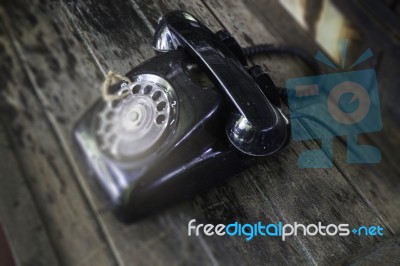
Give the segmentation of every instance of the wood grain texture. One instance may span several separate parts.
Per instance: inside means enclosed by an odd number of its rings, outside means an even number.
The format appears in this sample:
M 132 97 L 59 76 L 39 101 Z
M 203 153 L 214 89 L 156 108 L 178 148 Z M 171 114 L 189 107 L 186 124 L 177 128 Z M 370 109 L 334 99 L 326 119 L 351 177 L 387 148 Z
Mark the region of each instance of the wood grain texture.
M 269 254 L 261 253 L 262 245 L 255 243 L 242 248 L 248 253 L 258 255 L 245 258 L 239 253 L 235 252 L 236 246 L 228 239 L 221 239 L 218 243 L 218 237 L 211 241 L 199 240 L 187 237 L 187 222 L 193 218 L 197 218 L 200 222 L 203 215 L 199 215 L 192 210 L 191 203 L 182 203 L 179 207 L 173 208 L 154 218 L 150 218 L 124 229 L 124 234 L 119 233 L 124 226 L 115 226 L 114 217 L 107 212 L 104 213 L 104 217 L 110 226 L 109 230 L 115 238 L 115 243 L 119 252 L 125 261 L 134 260 L 140 264 L 143 262 L 140 256 L 145 249 L 150 255 L 145 258 L 156 264 L 162 261 L 177 261 L 185 264 L 194 261 L 215 264 L 223 259 L 225 252 L 232 250 L 232 255 L 225 258 L 226 263 L 234 263 L 242 258 L 242 262 L 252 263 L 256 258 L 260 261 L 268 259 L 278 261 L 286 261 L 292 257 L 284 256 L 285 252 L 275 252 L 275 257 Z M 114 30 L 107 35 L 98 36 L 92 33 L 96 26 L 91 18 L 95 17 L 112 18 L 117 17 L 119 13 L 118 7 L 125 3 L 114 2 L 115 6 L 103 7 L 102 3 L 96 2 L 96 8 L 93 8 L 95 2 L 82 2 L 70 8 L 72 20 L 87 44 L 95 43 L 98 49 L 93 49 L 94 54 L 101 62 L 110 46 L 104 43 L 111 44 L 112 49 L 117 51 L 132 50 L 132 56 L 122 58 L 117 54 L 107 54 L 108 59 L 111 55 L 118 64 L 114 63 L 112 58 L 106 62 L 105 69 L 119 69 L 120 65 L 137 64 L 145 59 L 142 54 L 133 52 L 134 47 L 140 47 L 143 43 L 133 43 L 136 41 L 140 42 L 145 41 L 145 46 L 152 54 L 152 49 L 149 43 L 152 37 L 151 29 L 155 27 L 154 20 L 150 27 L 142 28 L 136 28 L 138 23 L 135 19 L 127 20 L 123 28 L 119 30 L 116 25 Z M 143 36 L 137 40 L 133 39 L 127 42 L 130 31 L 135 31 L 135 35 L 142 34 Z M 131 3 L 131 9 L 126 8 L 126 12 L 133 11 L 138 12 L 142 10 L 135 10 L 135 3 Z M 171 2 L 168 10 L 178 9 Z M 140 239 L 142 243 L 132 243 L 132 239 Z M 203 212 L 205 202 L 197 208 Z M 275 249 L 279 249 L 279 242 L 275 241 Z M 161 232 L 153 228 L 163 228 Z M 297 254 L 302 252 L 297 247 Z M 193 10 L 199 10 L 197 5 Z M 117 26 L 121 21 L 115 21 Z M 219 203 L 214 200 L 211 204 Z M 159 7 L 158 14 L 162 12 Z M 207 10 L 204 5 L 202 10 Z M 212 23 L 217 24 L 216 19 Z M 114 28 L 112 23 L 109 27 Z M 218 197 L 225 197 L 223 194 Z M 277 221 L 278 217 L 273 217 Z M 256 244 L 257 248 L 252 248 Z
M 157 1 L 69 1 L 65 0 L 52 2 L 15 0 L 6 5 L 7 36 L 1 40 L 9 57 L 3 72 L 7 78 L 0 79 L 1 93 L 5 96 L 1 116 L 14 143 L 16 155 L 21 160 L 22 174 L 29 184 L 31 196 L 35 201 L 57 258 L 65 265 L 148 265 L 191 264 L 202 265 L 235 264 L 258 265 L 264 264 L 281 265 L 291 264 L 308 265 L 337 263 L 379 243 L 384 238 L 294 237 L 284 242 L 276 238 L 256 238 L 251 241 L 236 237 L 187 237 L 187 222 L 196 218 L 197 223 L 264 222 L 338 223 L 348 223 L 354 226 L 365 224 L 384 224 L 390 228 L 385 237 L 397 231 L 399 226 L 398 187 L 392 170 L 395 159 L 384 163 L 384 169 L 347 167 L 344 156 L 335 158 L 336 165 L 331 169 L 297 169 L 297 158 L 302 151 L 319 147 L 317 142 L 292 143 L 286 150 L 194 199 L 176 205 L 158 214 L 128 226 L 121 224 L 114 218 L 96 185 L 88 176 L 72 138 L 73 127 L 81 116 L 100 96 L 99 88 L 105 73 L 110 69 L 123 74 L 155 54 L 151 47 L 152 36 L 158 17 L 171 10 L 182 9 L 194 14 L 213 30 L 228 29 L 244 46 L 266 42 L 279 43 L 307 44 L 310 49 L 318 49 L 317 45 L 295 28 L 290 20 L 286 20 L 278 7 L 271 4 L 266 9 L 278 10 L 276 14 L 265 16 L 259 13 L 265 7 L 240 1 Z M 308 74 L 302 62 L 289 57 L 262 57 L 254 62 L 262 63 L 279 86 L 288 78 Z M 342 142 L 337 147 L 342 155 L 345 149 Z
M 14 257 L 20 265 L 36 265 L 40 266 L 51 265 L 59 265 L 59 261 L 56 253 L 47 233 L 47 229 L 40 215 L 37 210 L 37 207 L 24 178 L 19 168 L 18 160 L 9 140 L 6 134 L 5 128 L 0 123 L 0 177 L 1 181 L 0 192 L 0 223 L 7 233 L 9 244 Z M 0 36 L 4 33 L 2 25 L 0 25 Z M 5 59 L 4 54 L 1 54 L 1 60 Z
M 59 22 L 50 20 L 42 11 L 33 4 L 14 2 L 2 14 L 1 18 L 6 28 L 6 38 L 2 40 L 2 46 L 7 56 L 7 65 L 3 66 L 1 73 L 3 83 L 1 89 L 2 98 L 1 113 L 2 124 L 7 125 L 7 130 L 20 163 L 19 167 L 28 184 L 50 238 L 58 258 L 63 264 L 72 265 L 86 264 L 109 265 L 115 261 L 91 210 L 82 194 L 81 189 L 77 183 L 67 159 L 62 149 L 54 127 L 51 121 L 56 120 L 51 111 L 52 107 L 59 109 L 57 105 L 51 106 L 52 100 L 55 104 L 58 99 L 43 97 L 44 86 L 49 77 L 60 77 L 45 71 L 47 70 L 60 71 L 61 66 L 73 62 L 75 58 L 64 58 L 57 48 L 63 46 L 72 47 L 72 43 L 53 33 Z M 52 94 L 57 88 L 62 96 L 65 82 L 58 80 L 58 84 L 50 88 Z M 44 38 L 50 30 L 49 39 Z M 42 66 L 44 70 L 38 70 L 37 66 Z M 64 69 L 63 73 L 71 73 Z M 13 173 L 5 173 L 11 177 Z M 35 263 L 34 259 L 28 263 Z M 30 58 L 29 53 L 35 56 Z M 36 258 L 39 263 L 41 258 Z M 69 65 L 64 68 L 72 67 Z
M 351 224 L 358 224 L 368 220 L 376 216 L 375 212 L 371 210 L 370 206 L 341 172 L 333 169 L 325 171 L 307 170 L 301 170 L 292 167 L 296 165 L 296 158 L 300 152 L 306 149 L 317 148 L 310 142 L 306 145 L 293 142 L 289 148 L 292 152 L 286 153 L 287 157 L 297 154 L 287 165 L 280 162 L 274 164 L 284 168 L 285 173 L 282 178 L 267 179 L 266 182 L 259 182 L 263 188 L 263 190 L 274 203 L 281 212 L 283 217 L 292 222 L 300 220 L 304 221 L 308 217 L 312 219 L 331 220 L 346 220 Z M 226 22 L 226 26 L 231 31 L 239 31 L 248 33 L 254 28 L 258 29 L 255 33 L 256 37 L 261 35 L 269 29 L 259 30 L 257 23 L 261 24 L 248 10 L 244 4 L 240 1 L 228 2 L 221 1 L 217 2 L 206 1 L 217 17 Z M 304 240 L 304 244 L 309 247 L 309 252 L 315 256 L 315 261 L 327 263 L 336 256 L 339 258 L 348 252 L 349 245 L 356 249 L 364 248 L 354 243 L 350 244 L 343 243 L 343 239 L 333 240 L 330 244 L 326 239 L 308 238 Z M 235 29 L 235 25 L 236 17 L 242 17 L 253 18 L 251 21 Z M 296 72 L 289 69 L 283 70 L 284 76 L 291 75 L 304 76 L 300 69 Z M 275 33 L 275 38 L 284 41 L 284 31 Z M 273 164 L 267 161 L 268 169 L 271 169 Z M 312 195 L 310 194 L 305 198 L 307 191 L 312 191 Z M 348 213 L 342 206 L 349 206 Z M 288 177 L 293 177 L 293 182 L 289 182 Z M 382 219 L 377 219 L 377 221 L 385 223 Z M 230 12 L 223 12 L 229 8 Z M 268 64 L 267 68 L 272 68 Z M 285 197 L 281 196 L 285 193 Z
M 400 260 L 400 241 L 399 236 L 394 236 L 383 241 L 379 243 L 370 249 L 362 251 L 358 254 L 356 254 L 351 258 L 345 260 L 341 262 L 342 265 L 363 266 L 385 265 L 396 266 Z
M 46 112 L 36 115 L 48 119 L 53 131 L 54 135 L 45 134 L 45 130 L 38 132 L 34 126 L 26 121 L 21 126 L 24 132 L 30 129 L 37 133 L 38 137 L 32 141 L 32 145 L 45 143 L 45 151 L 59 156 L 51 157 L 59 176 L 68 182 L 67 191 L 71 191 L 76 181 L 79 186 L 78 195 L 69 194 L 59 199 L 67 201 L 54 206 L 63 210 L 58 216 L 49 221 L 50 225 L 57 227 L 60 232 L 51 232 L 52 237 L 57 238 L 57 233 L 61 233 L 66 242 L 77 241 L 69 248 L 59 243 L 65 264 L 74 265 L 78 263 L 90 265 L 95 264 L 106 265 L 115 263 L 128 265 L 133 261 L 138 264 L 160 264 L 164 261 L 182 261 L 187 263 L 198 255 L 197 261 L 209 264 L 213 259 L 205 248 L 194 238 L 187 240 L 186 230 L 175 230 L 175 225 L 162 217 L 155 217 L 130 227 L 120 224 L 106 207 L 103 197 L 96 195 L 96 184 L 91 184 L 92 191 L 87 191 L 88 180 L 84 170 L 77 169 L 77 154 L 72 150 L 75 146 L 72 140 L 72 129 L 76 121 L 91 103 L 99 97 L 99 87 L 103 79 L 101 63 L 94 55 L 91 48 L 81 43 L 84 32 L 71 30 L 75 27 L 74 23 L 65 22 L 69 17 L 62 4 L 58 4 L 38 6 L 35 2 L 28 10 L 15 8 L 28 3 L 15 3 L 8 10 L 20 10 L 10 14 L 22 21 L 16 24 L 16 39 L 21 40 L 21 49 L 33 77 L 37 84 L 35 93 L 40 95 L 39 100 L 30 95 L 29 99 L 36 100 L 39 107 L 44 107 Z M 72 201 L 75 208 L 87 208 L 87 215 L 74 214 L 73 225 L 68 225 L 71 217 L 64 217 L 69 214 L 63 205 Z M 32 38 L 31 16 L 41 16 L 40 24 L 36 26 L 39 38 Z M 40 186 L 45 186 L 47 179 L 54 179 L 50 173 L 34 173 L 35 176 L 44 177 Z M 126 27 L 122 32 L 125 47 L 137 47 L 126 41 L 129 34 Z M 101 237 L 100 246 L 96 248 L 96 243 L 89 243 L 90 237 Z M 79 225 L 88 226 L 87 232 L 75 231 L 70 232 L 73 227 L 76 231 Z M 133 66 L 146 59 L 133 57 Z M 42 196 L 44 188 L 37 188 L 36 192 Z M 95 12 L 94 6 L 102 7 L 96 3 L 92 3 L 91 10 Z M 27 154 L 25 158 L 37 157 L 37 154 Z M 149 39 L 149 35 L 144 37 L 138 37 L 139 41 Z M 79 202 L 79 197 L 85 197 L 87 202 Z M 25 86 L 16 86 L 21 92 Z M 132 21 L 133 30 L 138 25 Z M 50 187 L 58 192 L 60 188 Z M 119 58 L 118 53 L 114 54 L 115 58 Z M 136 50 L 130 48 L 133 55 Z M 121 23 L 116 18 L 114 23 Z M 111 18 L 108 25 L 112 27 Z M 107 10 L 107 6 L 103 6 L 103 10 Z M 147 50 L 152 53 L 151 46 Z M 48 208 L 43 201 L 44 208 Z M 115 12 L 120 12 L 116 7 Z M 91 219 L 95 224 L 90 223 Z
M 382 119 L 384 127 L 382 131 L 360 135 L 360 143 L 369 144 L 376 146 L 382 151 L 382 160 L 379 164 L 351 165 L 346 162 L 346 138 L 335 141 L 334 153 L 335 153 L 334 161 L 343 174 L 377 213 L 380 216 L 387 222 L 387 226 L 391 229 L 393 233 L 398 233 L 400 228 L 400 206 L 400 185 L 399 187 L 400 167 L 396 162 L 398 146 L 400 142 L 399 125 L 395 122 L 389 106 L 385 104 L 388 100 L 388 90 L 392 90 L 395 85 L 388 86 L 394 78 L 389 78 L 392 74 L 383 69 L 394 64 L 392 61 L 382 60 L 379 63 L 375 61 L 379 55 L 379 50 L 372 41 L 373 50 L 376 55 L 372 62 L 377 71 L 380 96 Z M 276 34 L 281 33 L 286 43 L 300 46 L 311 54 L 315 54 L 319 49 L 307 34 L 279 4 L 273 1 L 260 1 L 249 3 L 246 1 L 248 7 L 254 15 L 256 15 L 264 25 L 269 25 L 269 29 Z M 365 50 L 372 43 L 366 40 Z M 387 53 L 392 53 L 393 49 L 386 48 Z M 263 10 L 274 10 L 274 12 L 263 12 Z M 276 21 L 284 21 L 287 23 L 276 23 Z
M 196 4 L 194 8 L 192 4 L 177 3 L 175 6 L 174 2 L 168 2 L 168 4 L 164 3 L 158 3 L 155 5 L 150 5 L 147 3 L 138 2 L 138 6 L 140 10 L 141 10 L 148 20 L 152 22 L 155 27 L 155 22 L 159 16 L 163 14 L 165 11 L 179 8 L 184 9 L 197 15 L 197 16 L 207 14 L 207 8 L 203 6 L 200 9 L 200 4 Z M 348 184 L 346 180 L 342 177 L 343 186 L 347 187 L 354 195 L 358 195 L 356 191 L 352 190 L 351 185 Z M 365 204 L 360 212 L 363 213 L 370 208 Z M 232 16 L 249 18 L 251 16 L 243 16 L 236 14 L 232 15 Z M 340 203 L 336 208 L 337 212 L 339 210 L 342 203 Z M 85 21 L 83 17 L 77 20 L 81 21 L 79 22 Z M 375 214 L 371 211 L 370 214 L 372 218 Z M 211 28 L 217 29 L 218 27 L 211 25 Z M 276 64 L 272 64 L 271 68 L 276 67 Z M 364 201 L 360 198 L 357 199 L 362 203 Z M 251 29 L 246 29 L 246 32 L 251 32 Z M 255 23 L 250 23 L 253 28 Z M 230 24 L 230 20 L 228 23 L 230 25 L 235 25 L 234 23 Z M 335 174 L 340 176 L 339 171 Z M 330 251 L 330 248 L 328 246 L 327 251 Z M 233 31 L 234 34 L 237 35 L 236 31 Z M 321 195 L 324 195 L 324 192 L 321 192 Z M 212 17 L 208 15 L 204 17 Z M 264 28 L 263 31 L 267 32 Z M 243 28 L 243 25 L 239 26 Z M 345 191 L 346 194 L 349 191 Z M 285 72 L 290 72 L 289 70 Z M 246 40 L 242 40 L 243 42 Z M 242 38 L 245 39 L 245 37 Z

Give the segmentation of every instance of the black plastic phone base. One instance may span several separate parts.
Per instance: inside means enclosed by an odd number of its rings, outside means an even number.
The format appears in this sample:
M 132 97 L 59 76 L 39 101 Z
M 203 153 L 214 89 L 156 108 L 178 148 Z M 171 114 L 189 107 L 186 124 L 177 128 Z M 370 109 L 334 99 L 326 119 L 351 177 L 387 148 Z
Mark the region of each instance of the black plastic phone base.
M 89 168 L 106 193 L 118 217 L 125 222 L 130 222 L 155 212 L 181 199 L 188 198 L 241 171 L 268 155 L 273 154 L 288 144 L 290 133 L 288 120 L 282 113 L 273 82 L 260 66 L 247 67 L 241 48 L 230 34 L 223 30 L 215 35 L 190 14 L 179 10 L 166 15 L 161 21 L 155 37 L 156 49 L 167 48 L 164 52 L 143 63 L 125 75 L 133 83 L 121 82 L 115 90 L 116 99 L 109 101 L 99 100 L 84 116 L 78 123 L 75 130 L 75 137 Z

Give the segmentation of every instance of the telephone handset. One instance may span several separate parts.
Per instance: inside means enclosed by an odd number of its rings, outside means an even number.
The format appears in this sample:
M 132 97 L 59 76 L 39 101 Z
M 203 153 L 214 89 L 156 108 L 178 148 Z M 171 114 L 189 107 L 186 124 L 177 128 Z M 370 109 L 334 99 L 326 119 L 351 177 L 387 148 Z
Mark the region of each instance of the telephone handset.
M 285 118 L 277 109 L 273 107 L 249 73 L 244 67 L 245 60 L 240 61 L 221 40 L 199 21 L 190 14 L 182 11 L 174 11 L 161 18 L 153 40 L 153 48 L 161 52 L 171 51 L 180 48 L 189 53 L 205 70 L 231 104 L 235 107 L 226 124 L 226 132 L 231 143 L 239 150 L 250 155 L 262 156 L 274 153 L 285 143 L 287 136 L 287 130 Z M 239 58 L 244 58 L 240 49 L 236 49 L 240 54 Z
M 273 82 L 260 66 L 248 67 L 242 49 L 233 37 L 226 31 L 212 32 L 191 14 L 183 11 L 173 11 L 161 18 L 154 37 L 153 48 L 161 53 L 133 69 L 125 75 L 127 81 L 123 80 L 113 87 L 115 97 L 99 100 L 78 123 L 75 130 L 75 137 L 90 170 L 109 199 L 116 214 L 122 221 L 130 222 L 155 212 L 181 199 L 191 197 L 218 182 L 238 173 L 265 156 L 273 154 L 288 144 L 290 133 L 288 120 L 282 113 Z

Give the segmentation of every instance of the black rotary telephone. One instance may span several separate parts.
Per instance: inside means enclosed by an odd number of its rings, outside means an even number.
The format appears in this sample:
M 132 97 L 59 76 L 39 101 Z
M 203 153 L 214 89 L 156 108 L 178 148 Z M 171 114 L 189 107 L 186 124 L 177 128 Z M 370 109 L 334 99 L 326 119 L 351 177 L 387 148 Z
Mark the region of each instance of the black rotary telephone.
M 226 31 L 212 32 L 191 14 L 181 11 L 174 11 L 161 18 L 154 37 L 153 48 L 161 53 L 138 66 L 125 75 L 128 81 L 123 80 L 114 86 L 114 97 L 110 100 L 100 100 L 86 114 L 76 127 L 75 137 L 93 173 L 110 199 L 118 217 L 128 222 L 152 213 L 178 200 L 190 197 L 220 181 L 240 172 L 261 158 L 275 153 L 287 145 L 290 138 L 289 121 L 280 110 L 280 100 L 273 82 L 260 66 L 248 67 L 242 49 L 233 37 Z

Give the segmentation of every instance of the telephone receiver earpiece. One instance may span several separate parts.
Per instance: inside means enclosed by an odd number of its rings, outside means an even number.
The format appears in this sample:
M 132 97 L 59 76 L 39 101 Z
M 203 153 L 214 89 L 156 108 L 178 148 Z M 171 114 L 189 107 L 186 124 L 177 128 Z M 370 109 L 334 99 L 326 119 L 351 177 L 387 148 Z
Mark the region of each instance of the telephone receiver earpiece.
M 173 11 L 160 18 L 153 42 L 153 48 L 160 52 L 166 52 L 178 49 L 182 49 L 190 55 L 208 73 L 222 93 L 229 101 L 232 109 L 230 116 L 227 120 L 225 127 L 227 136 L 230 141 L 239 151 L 252 156 L 263 156 L 272 154 L 280 149 L 286 143 L 289 137 L 288 130 L 288 121 L 279 108 L 271 104 L 256 82 L 245 67 L 246 62 L 240 48 L 233 51 L 221 40 L 221 36 L 215 34 L 192 15 L 183 11 Z M 230 41 L 234 40 L 232 36 L 228 36 Z M 241 47 L 236 43 L 236 47 Z

